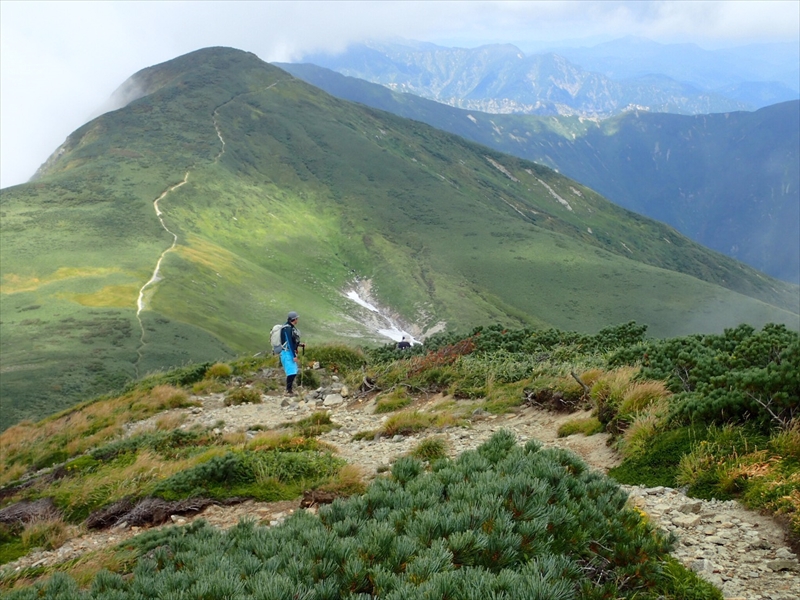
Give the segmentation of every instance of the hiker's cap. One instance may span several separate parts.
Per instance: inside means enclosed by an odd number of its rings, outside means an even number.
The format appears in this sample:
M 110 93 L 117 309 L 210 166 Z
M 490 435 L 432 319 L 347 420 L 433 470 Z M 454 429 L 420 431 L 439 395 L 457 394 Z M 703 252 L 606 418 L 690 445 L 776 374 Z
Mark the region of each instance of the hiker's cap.
M 298 313 L 293 311 L 292 311 L 288 313 L 288 321 L 290 321 L 294 320 L 298 318 Z

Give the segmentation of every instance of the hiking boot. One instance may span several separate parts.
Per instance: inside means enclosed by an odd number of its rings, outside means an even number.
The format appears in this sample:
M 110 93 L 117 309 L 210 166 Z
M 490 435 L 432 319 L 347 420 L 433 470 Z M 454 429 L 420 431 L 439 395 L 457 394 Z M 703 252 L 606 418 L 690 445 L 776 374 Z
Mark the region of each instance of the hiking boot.
M 295 396 L 295 393 L 293 391 L 287 390 L 285 394 L 287 396 L 291 397 Z

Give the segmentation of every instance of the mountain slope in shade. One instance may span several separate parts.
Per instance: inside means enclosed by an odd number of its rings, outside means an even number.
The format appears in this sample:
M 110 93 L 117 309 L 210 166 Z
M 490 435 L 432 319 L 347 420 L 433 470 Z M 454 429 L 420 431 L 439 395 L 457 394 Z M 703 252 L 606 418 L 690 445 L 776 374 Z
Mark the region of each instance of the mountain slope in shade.
M 44 415 L 156 369 L 267 350 L 270 327 L 292 310 L 299 311 L 304 340 L 313 344 L 336 340 L 381 342 L 372 313 L 347 296 L 354 290 L 418 338 L 441 328 L 463 330 L 488 321 L 588 331 L 633 320 L 648 325 L 653 336 L 717 330 L 742 323 L 782 322 L 797 327 L 796 290 L 689 240 L 668 227 L 615 206 L 591 190 L 547 168 L 390 114 L 337 99 L 242 51 L 211 47 L 138 72 L 120 91 L 133 101 L 78 128 L 44 165 L 35 182 L 2 190 L 0 197 L 3 235 L 0 239 L 0 329 L 2 425 L 22 419 L 32 410 Z
M 334 95 L 424 122 L 499 150 L 550 166 L 592 188 L 622 206 L 667 223 L 702 244 L 744 262 L 775 277 L 798 284 L 800 278 L 800 101 L 787 102 L 755 111 L 690 116 L 642 112 L 633 112 L 600 122 L 572 117 L 541 117 L 518 115 L 497 115 L 457 109 L 407 94 L 395 94 L 386 88 L 311 65 L 280 64 L 282 68 Z

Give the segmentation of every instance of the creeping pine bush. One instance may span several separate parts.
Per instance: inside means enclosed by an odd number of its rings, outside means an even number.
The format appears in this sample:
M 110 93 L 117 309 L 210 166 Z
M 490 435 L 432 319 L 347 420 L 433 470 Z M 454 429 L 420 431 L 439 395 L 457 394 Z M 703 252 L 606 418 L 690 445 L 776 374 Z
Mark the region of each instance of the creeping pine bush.
M 609 359 L 611 364 L 642 364 L 641 378 L 665 380 L 674 397 L 672 419 L 684 424 L 695 423 L 699 424 L 754 423 L 765 431 L 785 427 L 800 414 L 800 336 L 783 325 L 767 324 L 759 331 L 748 325 L 726 330 L 723 334 L 696 335 L 636 344 L 615 352 Z
M 270 598 L 423 600 L 433 598 L 461 600 L 511 599 L 566 600 L 611 598 L 650 599 L 669 595 L 675 563 L 667 563 L 671 541 L 626 506 L 627 497 L 614 482 L 592 471 L 576 456 L 564 450 L 544 450 L 535 442 L 520 447 L 509 432 L 499 432 L 477 450 L 464 453 L 456 460 L 438 460 L 428 472 L 420 461 L 407 457 L 397 460 L 390 476 L 376 479 L 362 495 L 337 500 L 321 508 L 317 516 L 299 510 L 278 527 L 261 527 L 248 520 L 224 532 L 199 523 L 147 532 L 128 542 L 140 558 L 130 577 L 97 576 L 89 591 L 79 592 L 70 579 L 58 576 L 31 589 L 11 592 L 9 600 L 36 598 L 235 598 L 243 600 Z M 715 598 L 684 594 L 688 598 Z

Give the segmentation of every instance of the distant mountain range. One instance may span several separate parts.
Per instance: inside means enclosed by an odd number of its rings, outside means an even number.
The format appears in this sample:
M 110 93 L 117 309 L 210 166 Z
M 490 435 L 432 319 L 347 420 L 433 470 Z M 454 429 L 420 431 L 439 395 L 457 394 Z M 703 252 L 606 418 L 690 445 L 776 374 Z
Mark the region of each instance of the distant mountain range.
M 619 207 L 592 190 L 548 168 L 414 121 L 334 97 L 243 51 L 209 47 L 136 73 L 120 90 L 128 105 L 96 118 L 72 133 L 30 183 L 1 190 L 0 287 L 1 428 L 32 415 L 50 414 L 152 371 L 268 350 L 270 327 L 298 310 L 305 342 L 313 344 L 354 339 L 370 344 L 384 342 L 364 304 L 353 301 L 352 291 L 419 338 L 443 329 L 463 331 L 488 322 L 588 332 L 631 321 L 647 325 L 652 336 L 718 331 L 745 322 L 758 327 L 772 321 L 798 329 L 800 288 L 772 278 L 686 238 L 668 226 Z
M 718 50 L 705 50 L 694 44 L 661 44 L 644 38 L 630 36 L 589 47 L 558 48 L 553 51 L 589 71 L 596 72 L 615 80 L 626 80 L 657 74 L 749 105 L 752 110 L 800 97 L 800 49 L 796 43 L 755 44 Z
M 310 54 L 296 62 L 315 64 L 343 74 L 460 108 L 498 114 L 571 115 L 590 117 L 609 117 L 634 109 L 681 114 L 698 114 L 756 109 L 770 104 L 800 98 L 800 77 L 792 50 L 788 46 L 752 47 L 749 60 L 742 49 L 726 51 L 705 51 L 694 45 L 664 45 L 638 38 L 627 38 L 589 48 L 559 48 L 553 52 L 527 55 L 511 44 L 488 45 L 473 49 L 447 48 L 428 43 L 417 42 L 353 44 L 340 54 Z
M 504 152 L 547 165 L 594 189 L 621 206 L 666 223 L 704 245 L 742 261 L 773 276 L 798 284 L 800 278 L 800 101 L 790 101 L 751 112 L 736 112 L 694 116 L 634 111 L 604 120 L 575 117 L 492 114 L 461 110 L 409 94 L 397 94 L 384 87 L 313 65 L 280 63 L 281 68 L 334 95 L 426 123 Z

